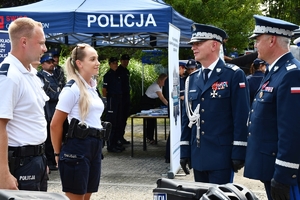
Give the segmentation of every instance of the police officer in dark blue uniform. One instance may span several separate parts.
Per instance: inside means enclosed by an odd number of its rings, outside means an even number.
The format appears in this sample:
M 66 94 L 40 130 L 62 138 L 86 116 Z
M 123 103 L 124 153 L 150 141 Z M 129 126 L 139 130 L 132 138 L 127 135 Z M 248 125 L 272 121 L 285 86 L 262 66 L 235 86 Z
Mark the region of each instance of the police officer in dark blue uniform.
M 65 85 L 66 83 L 66 79 L 65 74 L 63 68 L 59 65 L 60 53 L 61 50 L 59 48 L 55 47 L 56 48 L 52 48 L 47 52 L 52 53 L 52 55 L 54 62 L 53 61 L 54 65 L 54 69 L 53 73 L 55 77 L 56 77 L 58 81 Z
M 125 130 L 127 122 L 127 119 L 130 113 L 130 73 L 128 69 L 127 69 L 129 62 L 130 58 L 128 54 L 123 54 L 121 57 L 120 62 L 121 62 L 119 66 L 118 65 L 117 73 L 119 73 L 121 77 L 122 85 L 122 109 L 123 107 L 122 116 L 122 120 L 121 127 L 123 131 L 123 133 L 119 141 L 119 143 L 125 144 L 129 144 L 131 143 L 124 138 Z
M 300 158 L 299 154 L 300 150 L 300 89 L 300 62 L 292 56 L 289 50 L 290 40 L 293 31 L 300 26 L 281 20 L 257 15 L 254 15 L 256 23 L 253 35 L 250 37 L 256 40 L 255 46 L 257 49 L 259 58 L 267 62 L 269 66 L 257 92 L 251 108 L 248 125 L 248 142 L 245 165 L 244 176 L 248 178 L 260 180 L 264 183 L 267 195 L 269 200 L 296 199 L 300 199 L 299 190 L 299 170 Z
M 122 85 L 121 75 L 117 72 L 118 64 L 118 59 L 115 57 L 110 57 L 109 62 L 110 70 L 104 75 L 103 82 L 102 95 L 107 98 L 106 116 L 106 120 L 112 124 L 112 128 L 110 136 L 107 144 L 107 148 L 108 152 L 119 153 L 126 149 L 120 144 L 118 144 L 118 140 L 120 140 L 123 135 L 123 127 L 122 125 L 123 121 L 122 110 L 123 106 Z
M 254 60 L 250 68 L 250 75 L 247 76 L 247 79 L 249 84 L 250 100 L 250 105 L 252 104 L 254 97 L 255 94 L 258 89 L 261 82 L 264 76 L 264 73 L 266 69 L 266 65 L 265 61 L 262 60 L 258 58 Z
M 196 60 L 202 64 L 202 68 L 192 74 L 186 79 L 185 102 L 183 110 L 182 131 L 180 147 L 180 163 L 185 173 L 189 173 L 187 166 L 194 169 L 194 177 L 196 182 L 205 182 L 219 184 L 223 184 L 232 182 L 233 174 L 243 167 L 245 157 L 247 141 L 247 128 L 246 124 L 249 110 L 249 94 L 247 88 L 246 77 L 243 71 L 239 67 L 232 65 L 226 65 L 219 56 L 221 45 L 223 40 L 226 35 L 225 31 L 216 27 L 202 24 L 192 24 L 192 37 L 190 42 Z
M 55 158 L 50 135 L 50 125 L 53 115 L 54 114 L 56 105 L 58 101 L 58 97 L 61 91 L 65 84 L 58 80 L 56 76 L 54 74 L 54 62 L 52 53 L 45 53 L 42 57 L 40 61 L 42 68 L 42 70 L 37 73 L 37 75 L 41 80 L 43 84 L 43 88 L 48 97 L 49 97 L 49 101 L 47 101 L 44 108 L 45 112 L 45 116 L 47 121 L 47 138 L 45 142 L 45 152 L 47 160 L 47 164 L 50 170 L 57 170 Z

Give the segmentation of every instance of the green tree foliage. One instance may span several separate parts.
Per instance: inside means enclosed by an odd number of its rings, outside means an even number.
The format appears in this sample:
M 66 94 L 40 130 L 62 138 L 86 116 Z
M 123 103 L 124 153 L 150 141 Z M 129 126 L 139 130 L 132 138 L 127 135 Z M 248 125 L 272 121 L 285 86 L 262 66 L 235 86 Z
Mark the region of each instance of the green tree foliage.
M 264 7 L 265 14 L 268 16 L 285 20 L 296 24 L 300 24 L 300 1 L 298 0 L 280 0 L 272 1 L 262 0 Z
M 248 47 L 249 42 L 248 37 L 253 30 L 254 26 L 253 14 L 261 14 L 261 11 L 259 11 L 259 6 L 260 0 L 164 0 L 168 3 L 173 6 L 175 10 L 197 23 L 210 24 L 221 28 L 225 30 L 229 36 L 229 39 L 226 45 L 229 52 L 234 47 L 241 51 Z

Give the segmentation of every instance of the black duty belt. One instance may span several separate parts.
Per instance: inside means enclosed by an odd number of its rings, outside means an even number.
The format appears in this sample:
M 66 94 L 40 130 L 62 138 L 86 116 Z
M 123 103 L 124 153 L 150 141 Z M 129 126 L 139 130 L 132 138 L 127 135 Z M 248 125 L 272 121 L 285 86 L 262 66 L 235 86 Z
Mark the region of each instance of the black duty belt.
M 38 145 L 29 145 L 17 147 L 8 147 L 9 152 L 10 151 L 13 151 L 13 157 L 24 157 L 37 156 L 41 155 L 45 153 L 45 143 Z
M 70 123 L 68 132 L 66 136 L 68 138 L 75 138 L 84 139 L 88 136 L 95 137 L 100 139 L 104 139 L 106 131 L 103 129 L 99 129 L 91 127 L 89 127 L 84 123 L 80 123 L 78 119 L 72 118 L 71 122 Z
M 100 129 L 102 130 L 94 128 L 93 128 L 88 128 L 88 136 L 97 137 L 95 138 L 103 139 L 104 137 L 104 130 Z

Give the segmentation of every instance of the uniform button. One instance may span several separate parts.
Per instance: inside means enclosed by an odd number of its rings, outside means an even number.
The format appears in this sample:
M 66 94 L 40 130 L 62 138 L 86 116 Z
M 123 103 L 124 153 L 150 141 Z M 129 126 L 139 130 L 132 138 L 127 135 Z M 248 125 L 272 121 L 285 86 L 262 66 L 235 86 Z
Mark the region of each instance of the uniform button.
M 201 123 L 204 124 L 204 120 L 201 120 Z
M 292 178 L 296 178 L 298 176 L 296 175 L 292 175 Z
M 251 136 L 251 133 L 249 131 L 248 136 Z
M 249 125 L 251 125 L 251 121 L 249 121 Z
M 201 109 L 202 114 L 205 110 L 203 109 Z
M 221 98 L 221 95 L 217 96 L 220 98 Z
M 272 155 L 275 156 L 276 156 L 276 153 L 273 152 Z
M 252 108 L 251 112 L 253 113 L 254 111 Z
M 204 98 L 201 98 L 201 101 L 204 101 Z
M 203 135 L 206 133 L 203 131 L 200 133 Z
M 256 97 L 255 99 L 252 101 L 256 101 Z

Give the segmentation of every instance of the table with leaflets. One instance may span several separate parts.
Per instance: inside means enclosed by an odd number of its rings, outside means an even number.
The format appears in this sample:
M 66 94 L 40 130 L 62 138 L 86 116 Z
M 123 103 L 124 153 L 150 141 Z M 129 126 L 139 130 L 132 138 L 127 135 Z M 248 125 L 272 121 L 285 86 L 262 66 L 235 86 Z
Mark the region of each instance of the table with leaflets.
M 166 140 L 166 120 L 169 116 L 168 115 L 168 109 L 166 108 L 160 108 L 158 109 L 143 110 L 139 113 L 137 113 L 130 116 L 131 120 L 131 157 L 133 157 L 134 142 L 133 140 L 134 124 L 134 120 L 135 118 L 139 118 L 143 119 L 143 150 L 145 151 L 147 150 L 146 139 L 147 135 L 146 134 L 146 128 L 145 123 L 146 125 L 146 119 L 154 118 L 155 119 L 160 119 L 158 118 L 164 119 L 165 137 Z M 155 120 L 154 133 L 155 138 L 155 142 L 157 142 L 157 120 Z

